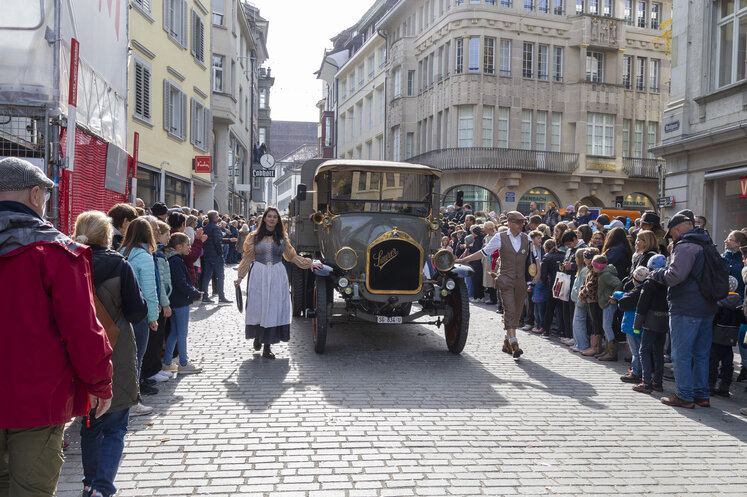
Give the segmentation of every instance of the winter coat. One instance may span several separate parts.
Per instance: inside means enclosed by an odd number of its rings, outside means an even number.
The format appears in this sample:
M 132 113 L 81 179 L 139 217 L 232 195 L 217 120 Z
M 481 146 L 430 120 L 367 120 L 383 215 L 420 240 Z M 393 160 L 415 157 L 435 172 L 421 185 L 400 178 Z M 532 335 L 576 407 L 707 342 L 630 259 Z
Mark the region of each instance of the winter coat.
M 571 266 L 569 270 L 562 271 L 570 275 L 573 279 L 578 270 L 576 259 L 576 254 L 578 250 L 582 250 L 588 247 L 586 243 L 583 242 L 583 240 L 579 240 L 576 246 L 572 248 L 567 250 L 564 255 L 564 262 L 570 262 Z
M 640 283 L 629 292 L 615 291 L 612 296 L 617 300 L 618 307 L 623 313 L 621 329 L 624 333 L 636 336 L 640 336 L 641 332 L 640 328 L 635 328 L 634 324 L 636 309 L 639 303 L 642 287 Z
M 88 392 L 104 399 L 112 397 L 112 351 L 104 330 L 96 317 L 94 306 L 90 248 L 76 243 L 45 222 L 27 206 L 16 202 L 0 201 L 0 279 L 6 288 L 0 301 L 0 316 L 4 317 L 0 331 L 0 349 L 3 359 L 0 363 L 0 397 L 2 404 L 0 411 L 0 430 L 33 428 L 64 424 L 74 417 L 85 415 L 87 410 Z
M 587 270 L 584 281 L 579 292 L 578 302 L 588 304 L 597 303 L 598 295 L 598 273 L 592 270 L 587 268 Z
M 670 313 L 695 317 L 707 317 L 712 316 L 716 313 L 717 305 L 705 299 L 699 289 L 698 282 L 702 275 L 704 264 L 703 248 L 696 240 L 702 243 L 711 243 L 710 236 L 701 228 L 695 228 L 683 234 L 675 243 L 667 268 L 660 268 L 653 273 L 652 277 L 668 286 L 668 300 Z
M 620 244 L 609 248 L 605 254 L 609 265 L 613 265 L 617 270 L 617 275 L 619 278 L 623 278 L 629 274 L 631 269 L 632 254 L 626 245 Z
M 622 289 L 622 283 L 618 276 L 615 266 L 609 264 L 599 273 L 598 280 L 598 303 L 601 309 L 606 309 L 609 305 L 609 300 L 614 292 Z
M 203 251 L 203 257 L 208 258 L 223 257 L 222 241 L 224 236 L 224 232 L 215 222 L 211 221 L 204 228 L 204 234 L 208 236 L 208 238 L 202 247 Z
M 148 314 L 147 318 L 149 322 L 157 322 L 159 315 L 159 304 L 155 273 L 156 271 L 155 263 L 151 254 L 143 248 L 138 247 L 134 247 L 129 254 L 124 254 L 124 247 L 119 250 L 125 256 L 133 269 L 137 280 L 148 306 Z
M 119 333 L 113 351 L 112 358 L 113 372 L 112 381 L 113 397 L 109 412 L 116 412 L 135 405 L 139 394 L 136 344 L 132 324 L 141 322 L 147 315 L 147 304 L 142 296 L 132 268 L 122 255 L 110 249 L 92 244 L 93 258 L 93 282 L 96 294 L 119 329 Z
M 736 252 L 725 251 L 722 255 L 724 261 L 729 275 L 734 276 L 738 283 L 736 292 L 740 297 L 744 298 L 745 294 L 745 283 L 742 277 L 742 270 L 744 265 L 741 253 L 739 250 Z
M 154 259 L 159 275 L 159 282 L 160 286 L 158 289 L 159 304 L 163 307 L 170 305 L 169 297 L 172 292 L 171 279 L 169 265 L 164 255 L 163 248 L 159 246 L 159 248 L 154 255 Z
M 166 252 L 171 271 L 172 285 L 173 289 L 172 294 L 172 308 L 177 308 L 189 306 L 192 302 L 200 297 L 200 291 L 195 288 L 191 283 L 187 269 L 181 254 L 172 249 L 167 249 Z
M 577 227 L 586 224 L 588 224 L 591 220 L 591 215 L 590 213 L 583 216 L 578 216 L 575 221 L 576 228 Z
M 559 213 L 557 209 L 553 207 L 548 210 L 545 215 L 543 219 L 543 223 L 547 225 L 551 230 L 560 222 L 560 218 Z
M 656 281 L 651 278 L 647 278 L 642 284 L 640 298 L 636 310 L 634 325 L 634 329 L 642 330 L 643 329 L 661 333 L 666 333 L 669 329 L 669 316 L 667 298 L 667 289 L 665 285 Z
M 545 254 L 541 266 L 541 273 L 540 281 L 547 284 L 551 287 L 554 284 L 557 273 L 559 270 L 559 264 L 563 261 L 564 255 L 562 252 L 556 251 Z
M 742 308 L 743 302 L 741 297 L 738 293 L 730 292 L 726 297 L 718 302 L 718 310 L 714 318 L 713 343 L 733 345 L 737 341 L 741 325 L 747 323 L 747 319 L 744 314 Z

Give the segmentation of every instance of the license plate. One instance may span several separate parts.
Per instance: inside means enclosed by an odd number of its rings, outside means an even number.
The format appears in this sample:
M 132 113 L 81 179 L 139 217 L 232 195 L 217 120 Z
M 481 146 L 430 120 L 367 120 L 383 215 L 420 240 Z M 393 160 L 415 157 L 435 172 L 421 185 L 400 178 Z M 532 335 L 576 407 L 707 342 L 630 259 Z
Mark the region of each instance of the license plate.
M 391 317 L 385 316 L 377 316 L 377 323 L 382 324 L 401 324 L 402 322 L 402 317 L 400 316 L 395 316 Z

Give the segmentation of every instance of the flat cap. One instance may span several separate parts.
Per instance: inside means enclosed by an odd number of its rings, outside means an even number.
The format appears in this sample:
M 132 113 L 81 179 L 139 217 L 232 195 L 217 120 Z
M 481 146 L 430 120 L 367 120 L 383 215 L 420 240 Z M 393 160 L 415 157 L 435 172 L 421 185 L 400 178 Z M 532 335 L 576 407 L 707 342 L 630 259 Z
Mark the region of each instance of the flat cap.
M 647 211 L 643 213 L 641 219 L 641 223 L 650 224 L 657 226 L 660 224 L 660 218 L 655 212 L 651 211 Z
M 683 210 L 676 213 L 669 221 L 667 225 L 667 229 L 670 229 L 680 224 L 685 222 L 689 222 L 693 223 L 694 221 L 692 214 L 692 211 L 687 210 Z
M 0 160 L 0 191 L 19 191 L 29 189 L 38 186 L 43 186 L 50 189 L 54 184 L 42 171 L 42 170 L 26 160 L 14 157 L 9 157 L 4 159 Z
M 510 222 L 521 223 L 526 223 L 526 217 L 521 213 L 517 211 L 509 211 L 506 216 L 508 221 Z

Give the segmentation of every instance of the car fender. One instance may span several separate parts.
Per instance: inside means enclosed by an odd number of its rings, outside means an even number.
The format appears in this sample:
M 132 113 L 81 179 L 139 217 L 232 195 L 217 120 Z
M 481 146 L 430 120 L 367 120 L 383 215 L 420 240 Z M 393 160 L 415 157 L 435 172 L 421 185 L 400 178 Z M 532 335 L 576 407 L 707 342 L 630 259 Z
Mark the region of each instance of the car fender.
M 471 266 L 467 265 L 459 264 L 455 264 L 451 270 L 446 273 L 451 276 L 461 278 L 465 278 L 474 274 L 474 270 Z

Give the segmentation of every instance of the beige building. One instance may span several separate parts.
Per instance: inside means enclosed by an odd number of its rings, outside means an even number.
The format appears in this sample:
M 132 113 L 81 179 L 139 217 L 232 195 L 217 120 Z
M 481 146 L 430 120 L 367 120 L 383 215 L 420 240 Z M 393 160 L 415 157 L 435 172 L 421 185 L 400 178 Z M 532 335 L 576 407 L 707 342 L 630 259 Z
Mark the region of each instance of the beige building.
M 670 70 L 659 24 L 671 16 L 671 2 L 588 1 L 567 6 L 562 0 L 422 0 L 375 3 L 359 24 L 334 38 L 335 49 L 325 55 L 325 62 L 339 65 L 326 102 L 337 101 L 336 157 L 406 160 L 437 166 L 444 171 L 441 188 L 445 204 L 454 203 L 457 189 L 464 191 L 464 199 L 478 210 L 528 210 L 529 201 L 536 201 L 542 209 L 550 199 L 564 206 L 580 200 L 591 206 L 614 206 L 618 201 L 626 208 L 645 209 L 656 203 L 660 162 L 647 150 L 660 142 L 662 113 L 666 105 Z
M 211 156 L 212 140 L 210 113 L 210 73 L 208 68 L 210 52 L 210 3 L 197 0 L 166 0 L 156 3 L 146 0 L 130 0 L 129 29 L 131 51 L 128 114 L 128 142 L 132 143 L 135 131 L 139 134 L 137 194 L 149 206 L 160 200 L 169 205 L 193 206 L 199 209 L 208 209 L 213 207 L 213 187 L 210 173 L 195 174 L 193 168 L 194 156 Z

